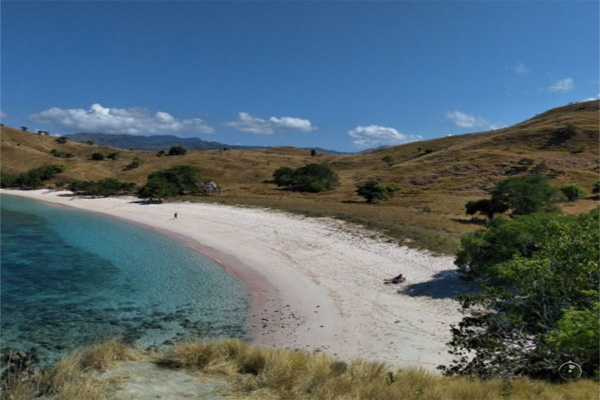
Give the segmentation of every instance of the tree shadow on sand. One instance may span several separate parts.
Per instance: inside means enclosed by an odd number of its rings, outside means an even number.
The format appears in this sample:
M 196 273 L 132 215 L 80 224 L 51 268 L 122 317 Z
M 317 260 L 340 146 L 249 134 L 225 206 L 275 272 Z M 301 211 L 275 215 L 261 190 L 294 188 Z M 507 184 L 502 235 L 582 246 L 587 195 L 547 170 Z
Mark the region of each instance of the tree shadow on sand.
M 414 297 L 427 297 L 435 299 L 441 299 L 452 298 L 462 294 L 473 294 L 478 292 L 482 289 L 476 283 L 464 281 L 456 270 L 447 270 L 436 273 L 431 280 L 424 282 L 416 283 L 407 285 L 397 291 L 398 294 L 402 294 Z

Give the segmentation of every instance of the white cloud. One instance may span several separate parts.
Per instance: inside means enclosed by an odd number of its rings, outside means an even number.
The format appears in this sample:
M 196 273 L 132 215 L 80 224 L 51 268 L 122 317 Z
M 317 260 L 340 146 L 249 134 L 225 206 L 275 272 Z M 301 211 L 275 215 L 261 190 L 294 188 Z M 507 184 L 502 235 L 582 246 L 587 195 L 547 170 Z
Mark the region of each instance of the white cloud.
M 5 119 L 8 118 L 8 114 L 7 114 L 4 112 L 0 110 L 0 117 L 1 119 Z
M 548 88 L 549 92 L 567 92 L 573 89 L 574 87 L 574 83 L 573 79 L 569 78 L 565 78 L 556 82 Z
M 517 64 L 510 68 L 514 73 L 519 74 L 525 74 L 530 72 L 530 70 L 521 62 L 517 63 Z
M 396 129 L 389 127 L 384 127 L 376 125 L 371 125 L 369 126 L 358 126 L 348 132 L 347 135 L 353 139 L 353 144 L 358 148 L 364 149 L 388 145 L 397 145 L 420 140 L 423 138 L 418 135 L 406 135 L 397 131 Z
M 483 118 L 475 116 L 456 110 L 452 111 L 448 111 L 446 114 L 446 119 L 451 121 L 457 126 L 463 128 L 490 128 L 493 126 L 488 121 Z
M 148 135 L 169 134 L 173 135 L 191 133 L 214 133 L 214 129 L 200 118 L 194 118 L 179 120 L 166 112 L 160 111 L 155 113 L 145 108 L 129 108 L 125 109 L 111 108 L 106 108 L 98 104 L 93 104 L 89 110 L 79 109 L 63 109 L 54 107 L 30 116 L 33 121 L 40 123 L 55 123 L 66 129 L 82 132 L 95 132 L 117 134 Z
M 310 120 L 292 117 L 271 117 L 267 120 L 253 116 L 245 112 L 239 112 L 237 121 L 223 123 L 226 126 L 232 127 L 240 131 L 255 134 L 261 134 L 268 135 L 272 134 L 276 131 L 287 130 L 293 130 L 297 131 L 308 132 L 318 129 L 312 125 Z

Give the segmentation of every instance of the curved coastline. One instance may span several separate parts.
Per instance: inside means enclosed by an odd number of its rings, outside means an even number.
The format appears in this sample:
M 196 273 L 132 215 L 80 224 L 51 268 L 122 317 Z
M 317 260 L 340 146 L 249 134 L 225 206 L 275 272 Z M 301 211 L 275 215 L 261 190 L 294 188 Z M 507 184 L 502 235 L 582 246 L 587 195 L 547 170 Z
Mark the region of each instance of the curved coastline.
M 449 295 L 470 290 L 469 284 L 459 282 L 451 257 L 439 257 L 371 238 L 358 232 L 349 233 L 343 222 L 326 219 L 314 220 L 267 210 L 198 203 L 167 203 L 152 205 L 139 205 L 133 197 L 90 199 L 59 196 L 70 192 L 45 190 L 21 191 L 1 189 L 0 193 L 11 194 L 107 215 L 166 235 L 211 258 L 248 286 L 252 296 L 251 330 L 247 340 L 255 344 L 313 351 L 322 351 L 346 360 L 359 358 L 383 362 L 400 367 L 415 366 L 434 371 L 436 366 L 451 360 L 444 345 L 450 337 L 449 325 L 461 320 L 458 305 Z M 403 272 L 408 281 L 401 285 L 383 285 L 383 278 L 394 276 Z

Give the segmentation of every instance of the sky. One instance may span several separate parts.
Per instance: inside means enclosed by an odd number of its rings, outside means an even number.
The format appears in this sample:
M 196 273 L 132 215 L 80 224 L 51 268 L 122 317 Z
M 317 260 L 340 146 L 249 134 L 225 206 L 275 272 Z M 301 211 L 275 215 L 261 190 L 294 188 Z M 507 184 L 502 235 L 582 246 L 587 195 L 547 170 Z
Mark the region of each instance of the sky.
M 317 147 L 346 152 L 506 127 L 558 106 L 599 98 L 599 1 L 281 1 L 52 1 L 3 0 L 0 4 L 1 39 L 0 116 L 6 126 L 45 130 L 57 136 L 81 132 L 192 137 L 234 145 Z

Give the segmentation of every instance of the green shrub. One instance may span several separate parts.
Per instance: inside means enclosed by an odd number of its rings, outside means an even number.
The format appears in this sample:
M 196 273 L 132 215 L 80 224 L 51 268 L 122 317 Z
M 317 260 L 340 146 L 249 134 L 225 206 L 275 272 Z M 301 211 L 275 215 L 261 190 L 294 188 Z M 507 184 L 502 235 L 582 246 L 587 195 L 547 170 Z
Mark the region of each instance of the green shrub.
M 333 189 L 339 185 L 339 179 L 336 173 L 329 166 L 322 164 L 318 164 L 312 163 L 294 170 L 288 167 L 282 167 L 275 171 L 273 175 L 273 183 L 293 191 L 306 192 L 311 192 L 315 193 Z
M 99 161 L 104 160 L 105 156 L 101 153 L 97 153 L 99 152 L 92 154 L 91 159 L 92 160 Z
M 599 261 L 600 257 L 598 245 L 600 233 L 598 223 L 599 211 L 595 211 L 577 216 L 565 216 L 549 214 L 524 216 L 513 221 L 493 222 L 483 233 L 469 234 L 467 242 L 457 257 L 457 264 L 466 263 L 478 272 L 484 289 L 477 294 L 459 296 L 465 317 L 459 324 L 452 326 L 451 354 L 456 357 L 451 366 L 440 367 L 447 374 L 478 376 L 483 378 L 524 376 L 558 381 L 558 367 L 571 360 L 582 367 L 583 377 L 592 378 L 598 376 L 600 355 L 598 344 L 599 336 L 598 313 Z
M 151 173 L 148 177 L 147 183 L 138 191 L 139 198 L 160 199 L 180 195 L 197 193 L 200 185 L 205 180 L 199 168 L 186 165 L 179 165 L 166 169 Z
M 357 185 L 356 193 L 360 196 L 364 198 L 369 203 L 375 203 L 386 200 L 393 196 L 396 191 L 400 190 L 400 186 L 395 184 L 385 184 L 380 181 L 376 179 L 370 179 Z
M 585 197 L 586 193 L 584 189 L 580 186 L 577 184 L 574 183 L 570 184 L 564 185 L 560 187 L 560 191 L 564 194 L 568 201 L 574 201 L 583 197 Z
M 187 150 L 182 146 L 175 146 L 171 147 L 168 153 L 169 156 L 185 155 L 187 152 Z
M 135 186 L 135 183 L 127 182 L 122 182 L 113 178 L 108 178 L 98 181 L 75 181 L 67 188 L 77 194 L 93 196 L 102 196 L 107 197 L 113 195 L 122 195 L 131 192 Z
M 23 189 L 35 189 L 43 187 L 44 182 L 52 178 L 57 174 L 67 169 L 67 166 L 61 165 L 47 165 L 28 171 L 17 176 L 2 173 L 2 187 L 17 187 Z
M 132 162 L 124 167 L 124 170 L 131 170 L 139 167 L 143 162 L 144 161 L 136 157 Z

